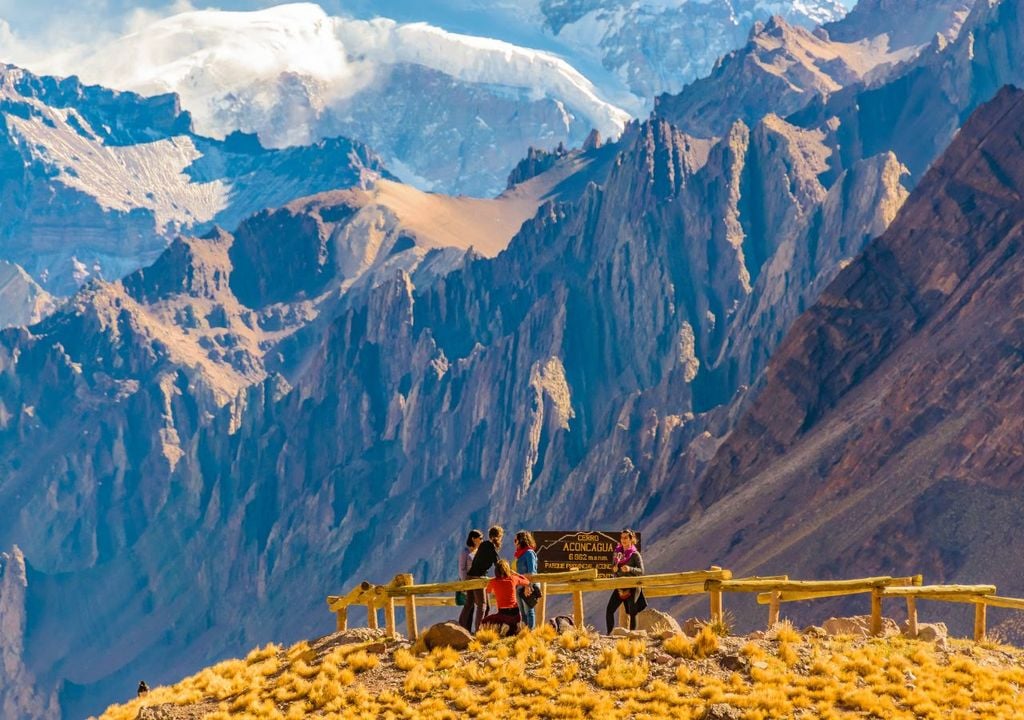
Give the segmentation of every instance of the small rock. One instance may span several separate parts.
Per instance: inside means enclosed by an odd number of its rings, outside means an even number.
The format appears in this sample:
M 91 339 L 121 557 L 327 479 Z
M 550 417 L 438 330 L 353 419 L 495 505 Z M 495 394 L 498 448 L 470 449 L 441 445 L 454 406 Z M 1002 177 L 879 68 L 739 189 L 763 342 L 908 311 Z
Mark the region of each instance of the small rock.
M 166 705 L 157 705 L 159 706 L 146 707 L 140 708 L 135 720 L 171 720 L 172 717 L 170 708 Z
M 438 647 L 451 647 L 457 650 L 465 650 L 473 639 L 472 635 L 464 628 L 456 622 L 449 621 L 431 626 L 422 636 L 423 642 L 428 650 Z
M 657 635 L 658 639 L 664 641 L 676 636 L 681 633 L 669 630 L 667 630 Z
M 768 668 L 768 663 L 765 661 L 756 661 L 752 663 L 752 667 L 763 670 Z
M 871 617 L 866 615 L 839 618 L 830 618 L 822 625 L 825 632 L 830 636 L 844 635 L 862 637 L 870 637 Z M 884 617 L 882 621 L 882 630 L 881 637 L 887 637 L 898 635 L 900 631 L 897 623 L 892 618 Z
M 948 629 L 945 623 L 939 623 L 935 623 L 919 624 L 917 638 L 924 641 L 936 641 L 940 638 L 948 638 Z
M 378 654 L 383 654 L 387 651 L 387 647 L 386 643 L 382 642 L 378 642 L 367 645 L 364 649 L 365 653 Z
M 741 671 L 746 669 L 749 664 L 749 660 L 743 655 L 733 653 L 719 656 L 719 663 L 723 669 L 733 671 Z
M 742 710 L 726 703 L 717 703 L 711 705 L 706 708 L 704 713 L 701 717 L 701 720 L 742 720 L 744 714 Z
M 659 665 L 664 665 L 668 664 L 672 661 L 672 657 L 665 653 L 657 652 L 648 655 L 648 659 L 653 663 Z
M 808 637 L 819 638 L 825 637 L 829 634 L 823 627 L 811 625 L 806 627 L 801 631 L 804 636 Z
M 936 649 L 944 650 L 948 650 L 948 639 L 944 637 L 941 637 L 935 641 L 935 645 Z
M 746 637 L 749 640 L 761 640 L 765 639 L 767 635 L 765 631 L 757 630 L 759 631 L 754 631 L 748 634 Z
M 682 624 L 682 632 L 690 637 L 696 637 L 700 632 L 705 622 L 697 618 L 689 618 Z
M 633 639 L 646 639 L 649 637 L 647 632 L 643 630 L 630 630 L 621 627 L 617 627 L 612 630 L 611 637 L 623 637 Z
M 658 635 L 663 632 L 670 631 L 677 634 L 682 632 L 678 622 L 670 615 L 662 611 L 651 608 L 647 608 L 636 615 L 636 628 L 647 632 L 652 635 Z

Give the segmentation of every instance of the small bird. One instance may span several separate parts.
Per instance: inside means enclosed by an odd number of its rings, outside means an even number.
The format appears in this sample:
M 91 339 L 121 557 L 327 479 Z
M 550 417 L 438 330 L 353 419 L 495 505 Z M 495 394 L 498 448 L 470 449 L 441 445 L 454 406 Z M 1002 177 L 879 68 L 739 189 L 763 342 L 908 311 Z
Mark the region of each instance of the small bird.
M 148 693 L 149 692 L 149 688 L 147 684 L 144 680 L 140 680 L 137 691 L 137 695 L 140 697 Z

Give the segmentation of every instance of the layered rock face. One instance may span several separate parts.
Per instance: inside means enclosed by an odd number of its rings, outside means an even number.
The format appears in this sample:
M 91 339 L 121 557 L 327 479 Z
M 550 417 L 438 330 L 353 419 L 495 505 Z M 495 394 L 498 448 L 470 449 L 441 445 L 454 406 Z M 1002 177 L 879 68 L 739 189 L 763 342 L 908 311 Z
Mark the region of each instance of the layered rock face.
M 1014 516 L 1022 498 L 1020 444 L 1021 363 L 1020 280 L 1024 271 L 1024 141 L 1024 91 L 1005 89 L 970 118 L 947 151 L 933 164 L 887 231 L 835 279 L 812 308 L 799 319 L 769 363 L 763 391 L 718 452 L 701 482 L 691 519 L 671 542 L 658 547 L 658 554 L 720 560 L 741 571 L 787 572 L 816 577 L 924 573 L 929 582 L 995 582 L 1004 594 L 1021 595 L 1020 524 Z M 955 609 L 943 607 L 943 614 L 959 620 Z
M 917 179 L 949 143 L 959 127 L 975 108 L 992 97 L 1005 84 L 1024 85 L 1024 64 L 1020 61 L 1024 28 L 1018 3 L 1008 0 L 975 3 L 953 42 L 939 36 L 913 63 L 904 67 L 886 83 L 864 87 L 854 86 L 812 103 L 789 119 L 798 125 L 826 129 L 830 134 L 829 144 L 833 146 L 833 163 L 840 168 L 867 155 L 892 150 Z
M 886 36 L 889 47 L 897 49 L 929 42 L 938 34 L 949 40 L 954 40 L 959 33 L 960 27 L 975 4 L 974 0 L 859 0 L 850 12 L 840 20 L 823 24 L 823 28 L 831 39 L 842 42 L 855 41 L 864 38 Z
M 3 671 L 3 681 L 0 685 L 0 710 L 5 718 L 36 718 L 52 720 L 60 717 L 56 694 L 48 694 L 37 688 L 36 679 L 26 666 L 24 661 L 26 618 L 26 598 L 27 576 L 24 555 L 15 545 L 10 552 L 0 552 L 0 667 Z
M 42 78 L 8 65 L 0 69 L 0 193 L 4 198 L 4 216 L 0 223 L 0 257 L 19 264 L 43 287 L 57 294 L 69 294 L 88 278 L 116 279 L 154 260 L 176 232 L 203 231 L 216 223 L 231 227 L 260 208 L 275 207 L 297 197 L 336 188 L 364 186 L 383 171 L 380 160 L 363 146 L 341 139 L 280 151 L 265 150 L 254 137 L 237 134 L 219 142 L 192 134 L 189 115 L 181 111 L 176 97 L 168 95 L 149 98 L 82 85 L 77 79 Z
M 33 324 L 52 312 L 56 306 L 56 300 L 38 285 L 20 266 L 0 260 L 0 328 L 12 326 Z

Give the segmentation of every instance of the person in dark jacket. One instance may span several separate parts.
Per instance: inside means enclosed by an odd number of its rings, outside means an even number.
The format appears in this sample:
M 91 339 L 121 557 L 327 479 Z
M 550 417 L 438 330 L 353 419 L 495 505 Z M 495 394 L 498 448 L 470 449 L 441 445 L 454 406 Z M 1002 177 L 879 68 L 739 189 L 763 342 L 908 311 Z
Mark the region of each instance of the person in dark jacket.
M 644 567 L 642 558 L 636 546 L 636 535 L 634 531 L 627 528 L 620 533 L 620 543 L 615 550 L 613 564 L 613 571 L 616 577 L 629 576 L 639 576 L 644 574 Z M 636 630 L 636 615 L 648 606 L 641 587 L 621 589 L 613 590 L 606 609 L 606 622 L 609 636 L 615 625 L 615 614 L 621 604 L 625 604 L 631 630 Z
M 491 568 L 497 563 L 504 533 L 503 528 L 496 525 L 490 528 L 488 532 L 489 539 L 479 544 L 466 578 L 471 579 L 486 577 Z M 479 629 L 482 620 L 487 611 L 486 592 L 482 589 L 467 591 L 467 598 L 460 615 L 459 623 L 466 629 L 474 633 L 474 628 Z

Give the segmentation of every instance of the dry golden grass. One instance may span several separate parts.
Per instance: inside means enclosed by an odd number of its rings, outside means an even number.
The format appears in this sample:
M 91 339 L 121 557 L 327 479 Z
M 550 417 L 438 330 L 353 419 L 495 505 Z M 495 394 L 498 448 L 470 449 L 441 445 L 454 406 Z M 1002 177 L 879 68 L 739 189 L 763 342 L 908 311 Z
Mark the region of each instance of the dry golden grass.
M 712 703 L 731 704 L 745 720 L 798 717 L 916 719 L 1018 718 L 1024 703 L 1024 651 L 1004 646 L 950 640 L 947 651 L 928 643 L 902 639 L 804 638 L 791 627 L 782 624 L 761 641 L 719 637 L 709 626 L 695 638 L 676 636 L 663 641 L 605 638 L 578 629 L 557 636 L 550 628 L 503 639 L 485 632 L 465 654 L 442 648 L 417 654 L 402 646 L 380 655 L 368 651 L 366 642 L 317 650 L 304 642 L 290 648 L 269 646 L 254 651 L 243 660 L 224 661 L 170 687 L 155 688 L 146 699 L 109 708 L 100 720 L 134 720 L 141 705 L 208 703 L 207 720 L 328 718 L 548 718 L 566 720 L 589 718 L 700 718 Z M 745 658 L 744 670 L 726 670 L 717 660 L 727 655 Z

